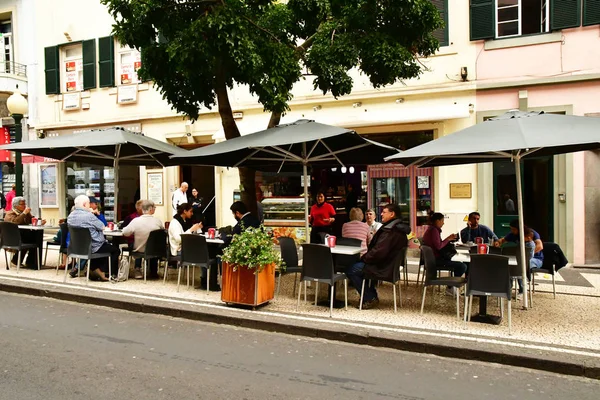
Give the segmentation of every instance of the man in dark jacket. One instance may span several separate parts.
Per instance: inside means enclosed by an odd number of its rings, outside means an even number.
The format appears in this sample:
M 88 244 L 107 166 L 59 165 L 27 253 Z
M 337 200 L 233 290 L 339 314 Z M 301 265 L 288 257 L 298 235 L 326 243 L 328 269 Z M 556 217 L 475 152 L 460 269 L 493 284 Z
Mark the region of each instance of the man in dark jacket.
M 251 227 L 256 228 L 260 227 L 260 221 L 253 215 L 249 212 L 245 204 L 240 201 L 236 201 L 231 205 L 230 209 L 238 223 L 233 227 L 232 234 L 223 238 L 224 242 L 223 248 L 229 245 L 234 235 L 239 234 L 244 230 Z
M 378 296 L 375 287 L 376 279 L 388 279 L 392 277 L 394 269 L 399 267 L 396 263 L 396 258 L 400 251 L 407 247 L 408 243 L 407 235 L 411 232 L 410 227 L 402 223 L 399 218 L 401 211 L 398 205 L 394 204 L 388 204 L 383 210 L 381 214 L 383 225 L 375 234 L 368 247 L 368 251 L 361 257 L 361 261 L 348 268 L 346 274 L 360 294 L 365 273 L 374 279 L 369 287 L 365 286 L 363 302 L 363 309 L 367 309 L 375 307 L 379 302 Z

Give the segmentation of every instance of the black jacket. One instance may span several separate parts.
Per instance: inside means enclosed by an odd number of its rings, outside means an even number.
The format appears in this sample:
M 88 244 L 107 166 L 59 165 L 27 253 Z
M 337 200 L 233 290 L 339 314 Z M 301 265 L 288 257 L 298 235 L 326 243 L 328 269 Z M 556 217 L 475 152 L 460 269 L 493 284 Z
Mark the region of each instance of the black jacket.
M 543 242 L 543 250 L 544 260 L 542 268 L 545 269 L 552 270 L 552 264 L 554 264 L 556 272 L 563 267 L 567 265 L 568 261 L 559 245 L 555 243 L 551 242 Z
M 395 263 L 398 253 L 408 245 L 407 235 L 411 232 L 411 228 L 405 224 L 401 223 L 400 219 L 395 219 L 386 223 L 378 230 L 369 244 L 367 253 L 364 254 L 361 259 L 366 264 L 364 270 L 367 276 L 377 279 L 383 279 L 390 280 L 393 276 L 394 268 L 398 267 Z
M 249 227 L 256 228 L 260 227 L 260 221 L 252 214 L 248 213 L 233 227 L 232 231 L 232 235 L 228 236 L 222 240 L 225 242 L 223 246 L 225 247 L 229 245 L 234 235 L 242 233 L 242 231 Z

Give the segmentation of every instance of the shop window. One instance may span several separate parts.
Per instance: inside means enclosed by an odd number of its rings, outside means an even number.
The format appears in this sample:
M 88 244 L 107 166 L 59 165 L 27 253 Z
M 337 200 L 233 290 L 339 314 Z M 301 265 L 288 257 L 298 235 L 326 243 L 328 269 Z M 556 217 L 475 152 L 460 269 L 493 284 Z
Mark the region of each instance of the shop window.
M 0 71 L 7 73 L 17 73 L 14 69 L 13 49 L 12 32 L 12 25 L 11 20 L 0 21 L 0 41 L 3 47 L 0 53 Z

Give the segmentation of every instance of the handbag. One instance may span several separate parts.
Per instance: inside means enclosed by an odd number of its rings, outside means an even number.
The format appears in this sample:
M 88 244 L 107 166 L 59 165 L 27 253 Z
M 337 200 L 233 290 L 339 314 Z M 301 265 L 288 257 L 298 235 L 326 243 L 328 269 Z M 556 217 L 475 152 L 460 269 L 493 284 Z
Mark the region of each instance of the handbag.
M 441 258 L 448 261 L 451 261 L 454 256 L 458 254 L 456 249 L 453 243 L 447 243 L 444 247 L 440 249 L 439 253 Z

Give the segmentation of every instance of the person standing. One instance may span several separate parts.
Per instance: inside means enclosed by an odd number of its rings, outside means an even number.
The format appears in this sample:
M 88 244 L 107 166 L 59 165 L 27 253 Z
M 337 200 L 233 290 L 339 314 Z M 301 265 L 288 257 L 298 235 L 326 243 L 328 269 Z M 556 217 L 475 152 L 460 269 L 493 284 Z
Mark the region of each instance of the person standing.
M 193 211 L 193 215 L 192 220 L 193 218 L 194 223 L 200 222 L 204 222 L 204 217 L 202 211 L 202 204 L 203 198 L 199 196 L 197 189 L 193 188 L 191 192 L 192 193 L 187 202 L 192 205 Z
M 357 207 L 358 201 L 358 194 L 354 191 L 353 186 L 352 184 L 348 184 L 347 187 L 347 191 L 345 203 L 345 209 L 348 216 L 349 216 L 351 209 Z
M 10 191 L 6 194 L 5 199 L 6 197 L 6 205 L 5 212 L 11 211 L 12 207 L 13 200 L 16 196 L 16 186 L 17 185 L 13 184 Z
M 323 192 L 319 191 L 316 198 L 316 202 L 310 209 L 309 221 L 312 225 L 310 237 L 310 242 L 313 243 L 322 244 L 322 241 L 320 233 L 325 233 L 330 234 L 332 231 L 332 225 L 335 220 L 335 210 L 331 204 L 325 202 L 325 197 Z
M 182 182 L 180 187 L 172 193 L 172 207 L 175 214 L 177 214 L 177 210 L 179 205 L 183 204 L 188 202 L 187 194 L 186 193 L 188 189 L 188 183 L 184 182 Z

